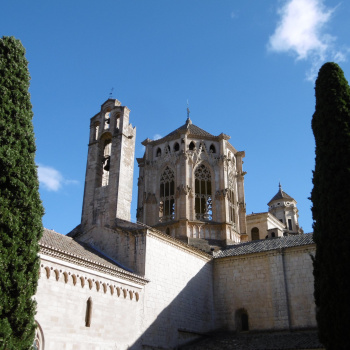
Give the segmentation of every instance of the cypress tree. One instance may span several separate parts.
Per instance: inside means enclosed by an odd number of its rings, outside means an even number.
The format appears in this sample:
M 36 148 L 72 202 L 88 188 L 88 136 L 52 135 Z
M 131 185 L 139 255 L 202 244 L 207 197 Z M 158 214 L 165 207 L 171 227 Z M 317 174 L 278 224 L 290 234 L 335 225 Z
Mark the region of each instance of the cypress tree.
M 42 234 L 42 220 L 43 210 L 38 190 L 38 184 L 37 171 L 34 159 L 36 149 L 32 121 L 33 114 L 28 90 L 30 78 L 28 70 L 28 63 L 25 57 L 25 50 L 20 41 L 12 37 L 1 37 L 0 42 L 0 349 L 12 350 L 31 349 L 35 333 L 35 323 L 34 319 L 36 306 L 33 296 L 36 291 L 39 269 L 38 253 L 39 249 L 38 241 Z
M 315 88 L 316 102 L 316 108 L 312 120 L 312 127 L 315 138 L 316 148 L 315 170 L 313 176 L 313 182 L 314 186 L 311 195 L 314 233 L 313 237 L 316 244 L 316 254 L 314 260 L 314 266 L 316 315 L 320 340 L 328 350 L 335 350 L 350 349 L 349 329 L 350 325 L 350 201 L 350 88 L 341 68 L 336 63 L 326 63 L 320 69 Z

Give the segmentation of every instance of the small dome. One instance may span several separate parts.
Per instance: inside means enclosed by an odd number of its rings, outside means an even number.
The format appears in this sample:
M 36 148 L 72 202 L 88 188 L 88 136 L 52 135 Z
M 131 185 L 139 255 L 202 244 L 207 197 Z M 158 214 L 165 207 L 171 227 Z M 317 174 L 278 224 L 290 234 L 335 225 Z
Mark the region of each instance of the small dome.
M 294 199 L 282 190 L 281 184 L 279 184 L 279 189 L 277 193 L 268 203 L 269 206 L 270 204 L 270 203 L 274 201 L 283 199 L 284 200 L 295 201 Z

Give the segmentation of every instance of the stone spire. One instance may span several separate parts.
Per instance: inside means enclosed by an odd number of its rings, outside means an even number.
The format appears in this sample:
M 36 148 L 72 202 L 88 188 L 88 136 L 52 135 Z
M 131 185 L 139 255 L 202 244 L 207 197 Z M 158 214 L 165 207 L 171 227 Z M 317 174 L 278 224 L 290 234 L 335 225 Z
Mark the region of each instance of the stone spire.
M 190 112 L 188 100 L 187 101 L 187 117 L 186 124 L 187 126 L 192 124 L 192 122 L 190 118 Z

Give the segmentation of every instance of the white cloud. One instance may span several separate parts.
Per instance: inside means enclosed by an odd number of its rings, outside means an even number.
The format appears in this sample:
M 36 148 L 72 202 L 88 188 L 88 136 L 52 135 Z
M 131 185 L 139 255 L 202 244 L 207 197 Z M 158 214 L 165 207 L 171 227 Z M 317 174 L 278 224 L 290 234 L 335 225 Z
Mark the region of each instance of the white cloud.
M 308 79 L 313 79 L 321 64 L 327 60 L 332 60 L 341 61 L 345 60 L 345 53 L 335 48 L 336 37 L 329 34 L 325 33 L 326 26 L 330 21 L 335 10 L 328 8 L 323 4 L 323 0 L 288 0 L 278 9 L 278 13 L 281 17 L 273 35 L 269 38 L 268 49 L 280 53 L 290 53 L 296 56 L 296 60 L 309 60 L 312 66 L 307 74 Z
M 70 180 L 64 179 L 64 178 L 60 172 L 52 167 L 43 165 L 42 164 L 38 164 L 38 176 L 40 184 L 42 184 L 44 188 L 48 190 L 49 191 L 57 191 L 61 189 L 64 184 L 76 184 L 79 183 L 75 180 Z
M 163 137 L 159 134 L 155 134 L 153 137 L 153 140 L 157 140 L 162 138 Z

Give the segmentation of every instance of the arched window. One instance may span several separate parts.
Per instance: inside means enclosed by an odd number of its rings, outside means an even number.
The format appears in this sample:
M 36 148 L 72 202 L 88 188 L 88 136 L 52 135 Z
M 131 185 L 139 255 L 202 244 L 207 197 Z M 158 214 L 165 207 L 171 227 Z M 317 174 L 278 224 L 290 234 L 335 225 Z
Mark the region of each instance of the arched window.
M 230 172 L 229 175 L 229 188 L 228 195 L 229 213 L 229 220 L 231 223 L 235 223 L 235 210 L 234 186 L 234 177 L 235 179 L 233 172 Z
M 189 150 L 193 151 L 195 149 L 195 145 L 193 141 L 191 141 L 191 143 L 189 145 Z
M 120 114 L 117 114 L 116 117 L 115 128 L 118 129 L 120 128 Z
M 251 233 L 252 241 L 261 239 L 259 237 L 259 229 L 257 227 L 253 227 L 255 228 L 252 228 Z
M 161 155 L 161 150 L 158 146 L 158 148 L 156 152 L 156 157 L 160 157 Z
M 211 143 L 209 150 L 210 153 L 216 153 L 216 150 L 214 145 L 212 144 Z
M 159 219 L 162 223 L 170 220 L 174 220 L 175 216 L 175 178 L 174 171 L 167 166 L 162 174 L 160 178 L 160 191 L 159 198 L 160 196 L 159 215 Z
M 109 129 L 110 125 L 110 112 L 108 112 L 105 114 L 104 123 L 104 129 L 107 130 Z
M 272 238 L 275 238 L 275 232 L 272 232 L 271 235 Z
M 165 154 L 170 153 L 171 150 L 169 145 L 165 146 Z
M 102 166 L 103 170 L 102 177 L 102 186 L 107 186 L 109 183 L 110 160 L 111 150 L 111 139 L 106 139 L 104 142 L 103 154 L 102 161 Z
M 211 174 L 208 168 L 203 164 L 201 164 L 196 168 L 195 173 L 195 207 L 196 219 L 201 220 L 212 220 L 212 189 Z
M 34 342 L 33 343 L 33 350 L 44 350 L 44 337 L 42 329 L 38 322 L 35 321 L 36 325 Z
M 86 309 L 85 324 L 86 327 L 90 327 L 91 325 L 92 312 L 92 308 L 93 304 L 92 299 L 90 296 L 87 301 Z
M 179 143 L 176 142 L 174 145 L 174 152 L 180 151 L 179 150 Z

